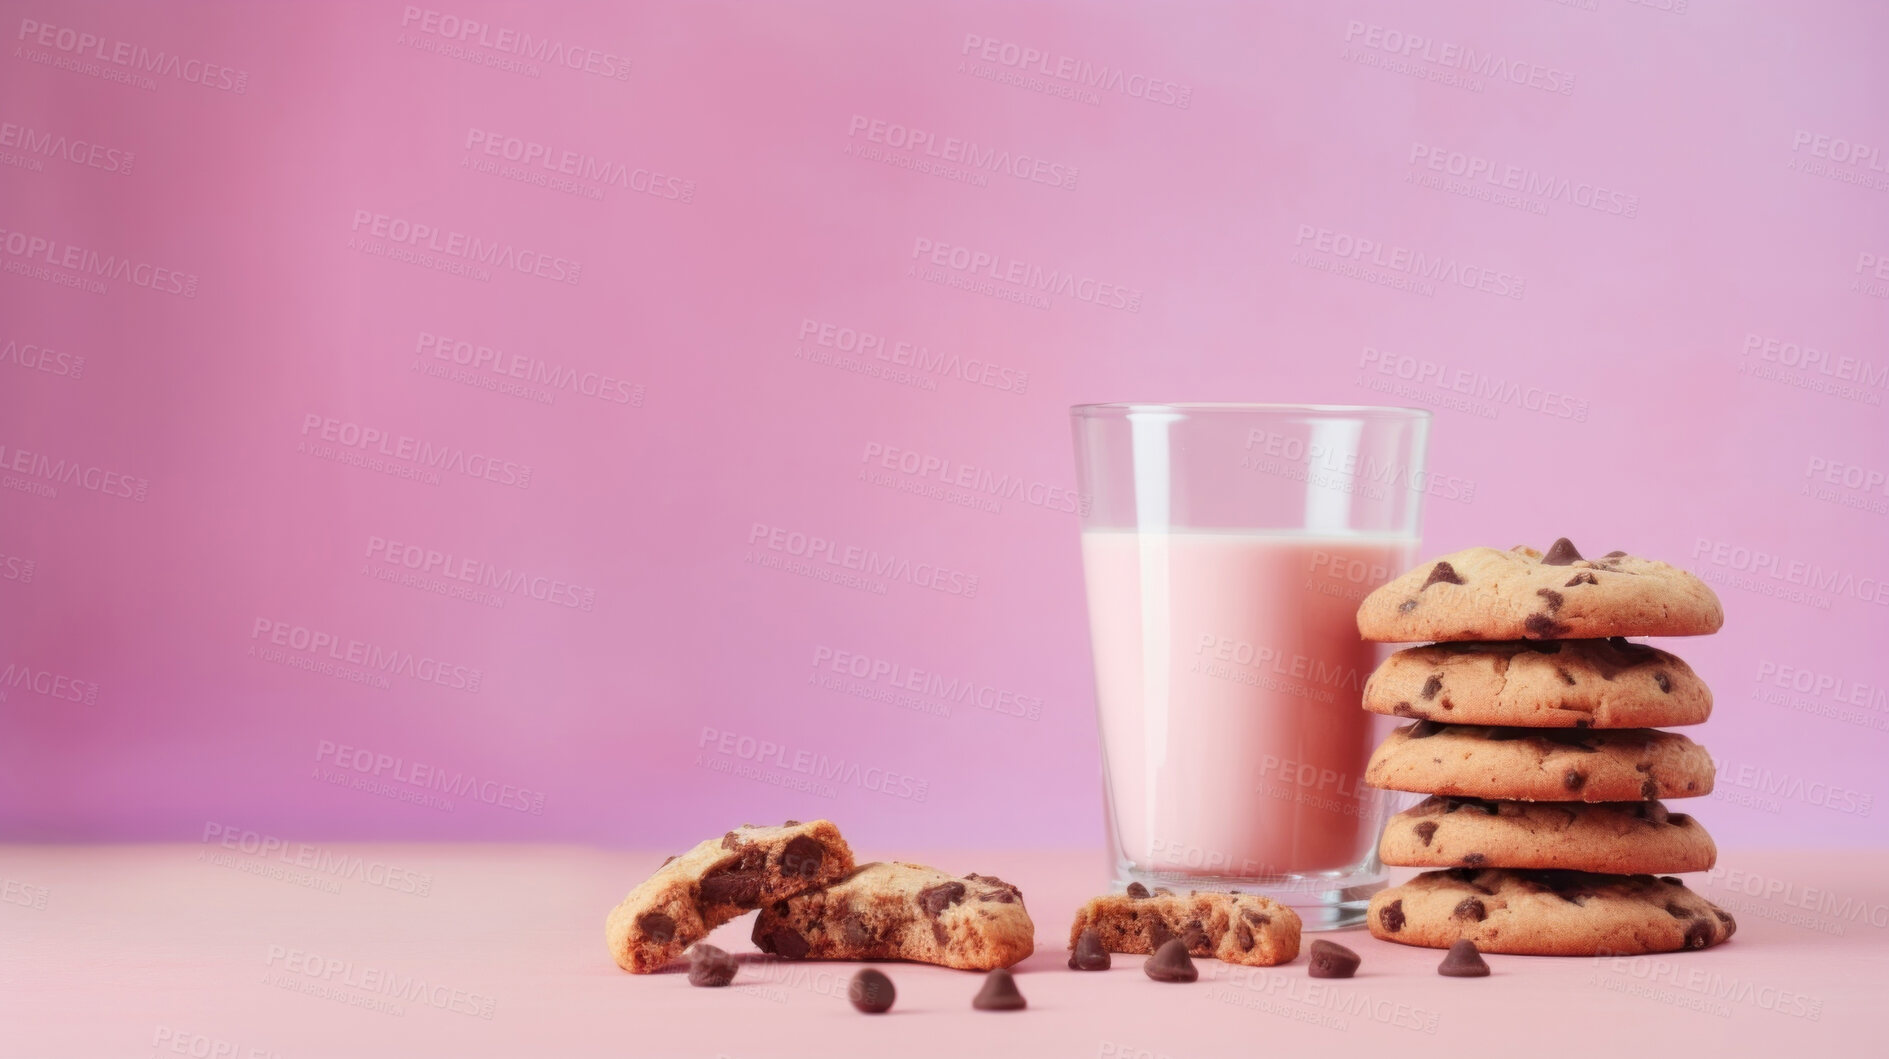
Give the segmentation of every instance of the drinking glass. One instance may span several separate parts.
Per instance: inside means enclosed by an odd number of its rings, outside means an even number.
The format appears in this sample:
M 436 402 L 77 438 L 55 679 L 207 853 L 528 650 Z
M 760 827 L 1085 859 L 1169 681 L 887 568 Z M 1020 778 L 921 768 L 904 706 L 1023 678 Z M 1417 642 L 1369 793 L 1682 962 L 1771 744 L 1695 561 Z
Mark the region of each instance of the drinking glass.
M 1354 406 L 1117 403 L 1072 407 L 1079 491 L 1088 504 L 1081 531 L 1114 884 L 1257 891 L 1296 908 L 1309 930 L 1361 924 L 1369 896 L 1385 884 L 1375 849 L 1391 800 L 1361 783 L 1368 757 L 1390 722 L 1361 710 L 1361 690 L 1382 652 L 1358 637 L 1355 612 L 1365 595 L 1415 562 L 1430 413 L 1412 409 Z

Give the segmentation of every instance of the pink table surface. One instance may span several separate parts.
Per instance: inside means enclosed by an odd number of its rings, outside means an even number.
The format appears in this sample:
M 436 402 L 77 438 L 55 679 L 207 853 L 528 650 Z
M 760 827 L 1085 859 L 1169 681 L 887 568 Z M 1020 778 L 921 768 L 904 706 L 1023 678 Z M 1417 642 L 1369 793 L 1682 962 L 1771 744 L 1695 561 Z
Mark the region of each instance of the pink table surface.
M 1307 978 L 1304 957 L 1283 968 L 1247 969 L 1202 960 L 1197 984 L 1157 985 L 1140 972 L 1141 957 L 1118 957 L 1110 973 L 1074 973 L 1064 968 L 1064 931 L 1075 905 L 1098 886 L 1100 857 L 1092 851 L 873 851 L 1004 876 L 1022 887 L 1039 928 L 1037 954 L 1017 968 L 1029 1011 L 1007 1015 L 972 1011 L 975 974 L 887 963 L 899 997 L 889 1017 L 859 1016 L 843 998 L 852 963 L 784 963 L 752 955 L 730 989 L 692 989 L 681 973 L 633 977 L 614 968 L 601 943 L 604 913 L 661 855 L 551 846 L 317 845 L 251 853 L 207 845 L 0 846 L 0 1056 L 327 1056 L 334 1055 L 974 1056 L 987 1054 L 1150 1059 L 1242 1054 L 1315 1055 L 1379 1045 L 1408 1054 L 1526 1049 L 1530 1054 L 1698 1054 L 1708 1046 L 1742 1054 L 1873 1051 L 1889 969 L 1889 852 L 1733 852 L 1696 885 L 1737 914 L 1740 931 L 1729 945 L 1698 953 L 1614 960 L 1493 957 L 1488 980 L 1443 979 L 1433 972 L 1440 953 L 1379 942 L 1356 930 L 1340 937 L 1364 956 L 1360 975 L 1338 983 Z M 712 938 L 730 951 L 752 953 L 742 920 Z M 391 980 L 411 995 L 389 998 L 377 985 Z

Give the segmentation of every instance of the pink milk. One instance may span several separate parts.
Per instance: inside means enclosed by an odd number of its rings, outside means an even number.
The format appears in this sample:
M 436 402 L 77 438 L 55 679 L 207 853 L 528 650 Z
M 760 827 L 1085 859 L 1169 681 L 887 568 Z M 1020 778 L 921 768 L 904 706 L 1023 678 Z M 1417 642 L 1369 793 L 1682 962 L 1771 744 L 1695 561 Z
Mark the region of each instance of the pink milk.
M 1139 871 L 1210 876 L 1270 876 L 1353 869 L 1369 858 L 1381 824 L 1378 799 L 1360 781 L 1377 735 L 1373 719 L 1360 708 L 1362 684 L 1380 657 L 1377 647 L 1359 640 L 1354 613 L 1365 594 L 1414 562 L 1414 538 L 1203 531 L 1161 533 L 1097 530 L 1082 533 L 1102 740 L 1121 855 Z

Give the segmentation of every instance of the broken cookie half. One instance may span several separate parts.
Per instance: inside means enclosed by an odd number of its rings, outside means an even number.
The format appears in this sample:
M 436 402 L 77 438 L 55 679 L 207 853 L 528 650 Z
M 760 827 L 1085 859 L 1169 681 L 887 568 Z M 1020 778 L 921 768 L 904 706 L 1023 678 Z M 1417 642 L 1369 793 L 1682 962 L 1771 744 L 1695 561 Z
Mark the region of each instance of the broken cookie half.
M 1132 954 L 1153 954 L 1168 940 L 1181 940 L 1189 955 L 1254 966 L 1271 966 L 1292 961 L 1299 953 L 1301 920 L 1293 910 L 1261 895 L 1191 891 L 1183 896 L 1161 888 L 1151 892 L 1137 882 L 1123 894 L 1093 898 L 1078 910 L 1070 931 L 1070 945 L 1073 951 L 1085 930 L 1094 930 L 1107 951 Z
M 793 959 L 901 959 L 966 970 L 989 970 L 1013 965 L 1033 954 L 1034 928 L 1018 888 L 998 878 L 974 874 L 957 878 L 932 867 L 900 862 L 871 862 L 825 887 L 804 892 L 764 907 L 753 930 L 753 941 L 762 951 Z
M 821 886 L 847 875 L 854 867 L 853 854 L 831 821 L 818 820 L 807 823 L 792 821 L 778 827 L 746 825 L 667 860 L 651 877 L 631 891 L 608 916 L 605 935 L 613 959 L 621 968 L 638 974 L 656 971 L 719 926 L 744 913 Z

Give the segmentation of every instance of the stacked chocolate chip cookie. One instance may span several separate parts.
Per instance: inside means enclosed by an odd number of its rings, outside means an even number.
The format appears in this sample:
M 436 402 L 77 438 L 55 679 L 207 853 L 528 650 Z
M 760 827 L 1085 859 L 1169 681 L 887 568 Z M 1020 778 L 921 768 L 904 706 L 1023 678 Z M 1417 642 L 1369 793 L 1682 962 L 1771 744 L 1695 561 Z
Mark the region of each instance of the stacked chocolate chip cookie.
M 1671 874 L 1711 868 L 1717 849 L 1692 817 L 1667 810 L 1660 799 L 1703 796 L 1712 790 L 1714 769 L 1708 753 L 1685 736 L 1656 729 L 1702 723 L 1711 712 L 1711 693 L 1685 661 L 1626 637 L 1708 635 L 1722 626 L 1722 607 L 1708 586 L 1684 570 L 1616 551 L 1588 561 L 1563 537 L 1547 550 L 1473 548 L 1427 563 L 1374 591 L 1361 605 L 1357 622 L 1365 640 L 1384 642 L 1437 641 L 1395 653 L 1372 675 L 1363 692 L 1367 711 L 1416 719 L 1391 734 L 1371 758 L 1364 781 L 1375 787 L 1432 796 L 1390 820 L 1379 849 L 1385 864 L 1436 869 L 1376 895 L 1369 906 L 1368 929 L 1380 939 L 1441 948 L 1466 938 L 1484 952 L 1554 955 L 1630 954 L 1703 948 L 1728 939 L 1736 928 L 1732 917 L 1690 891 Z

